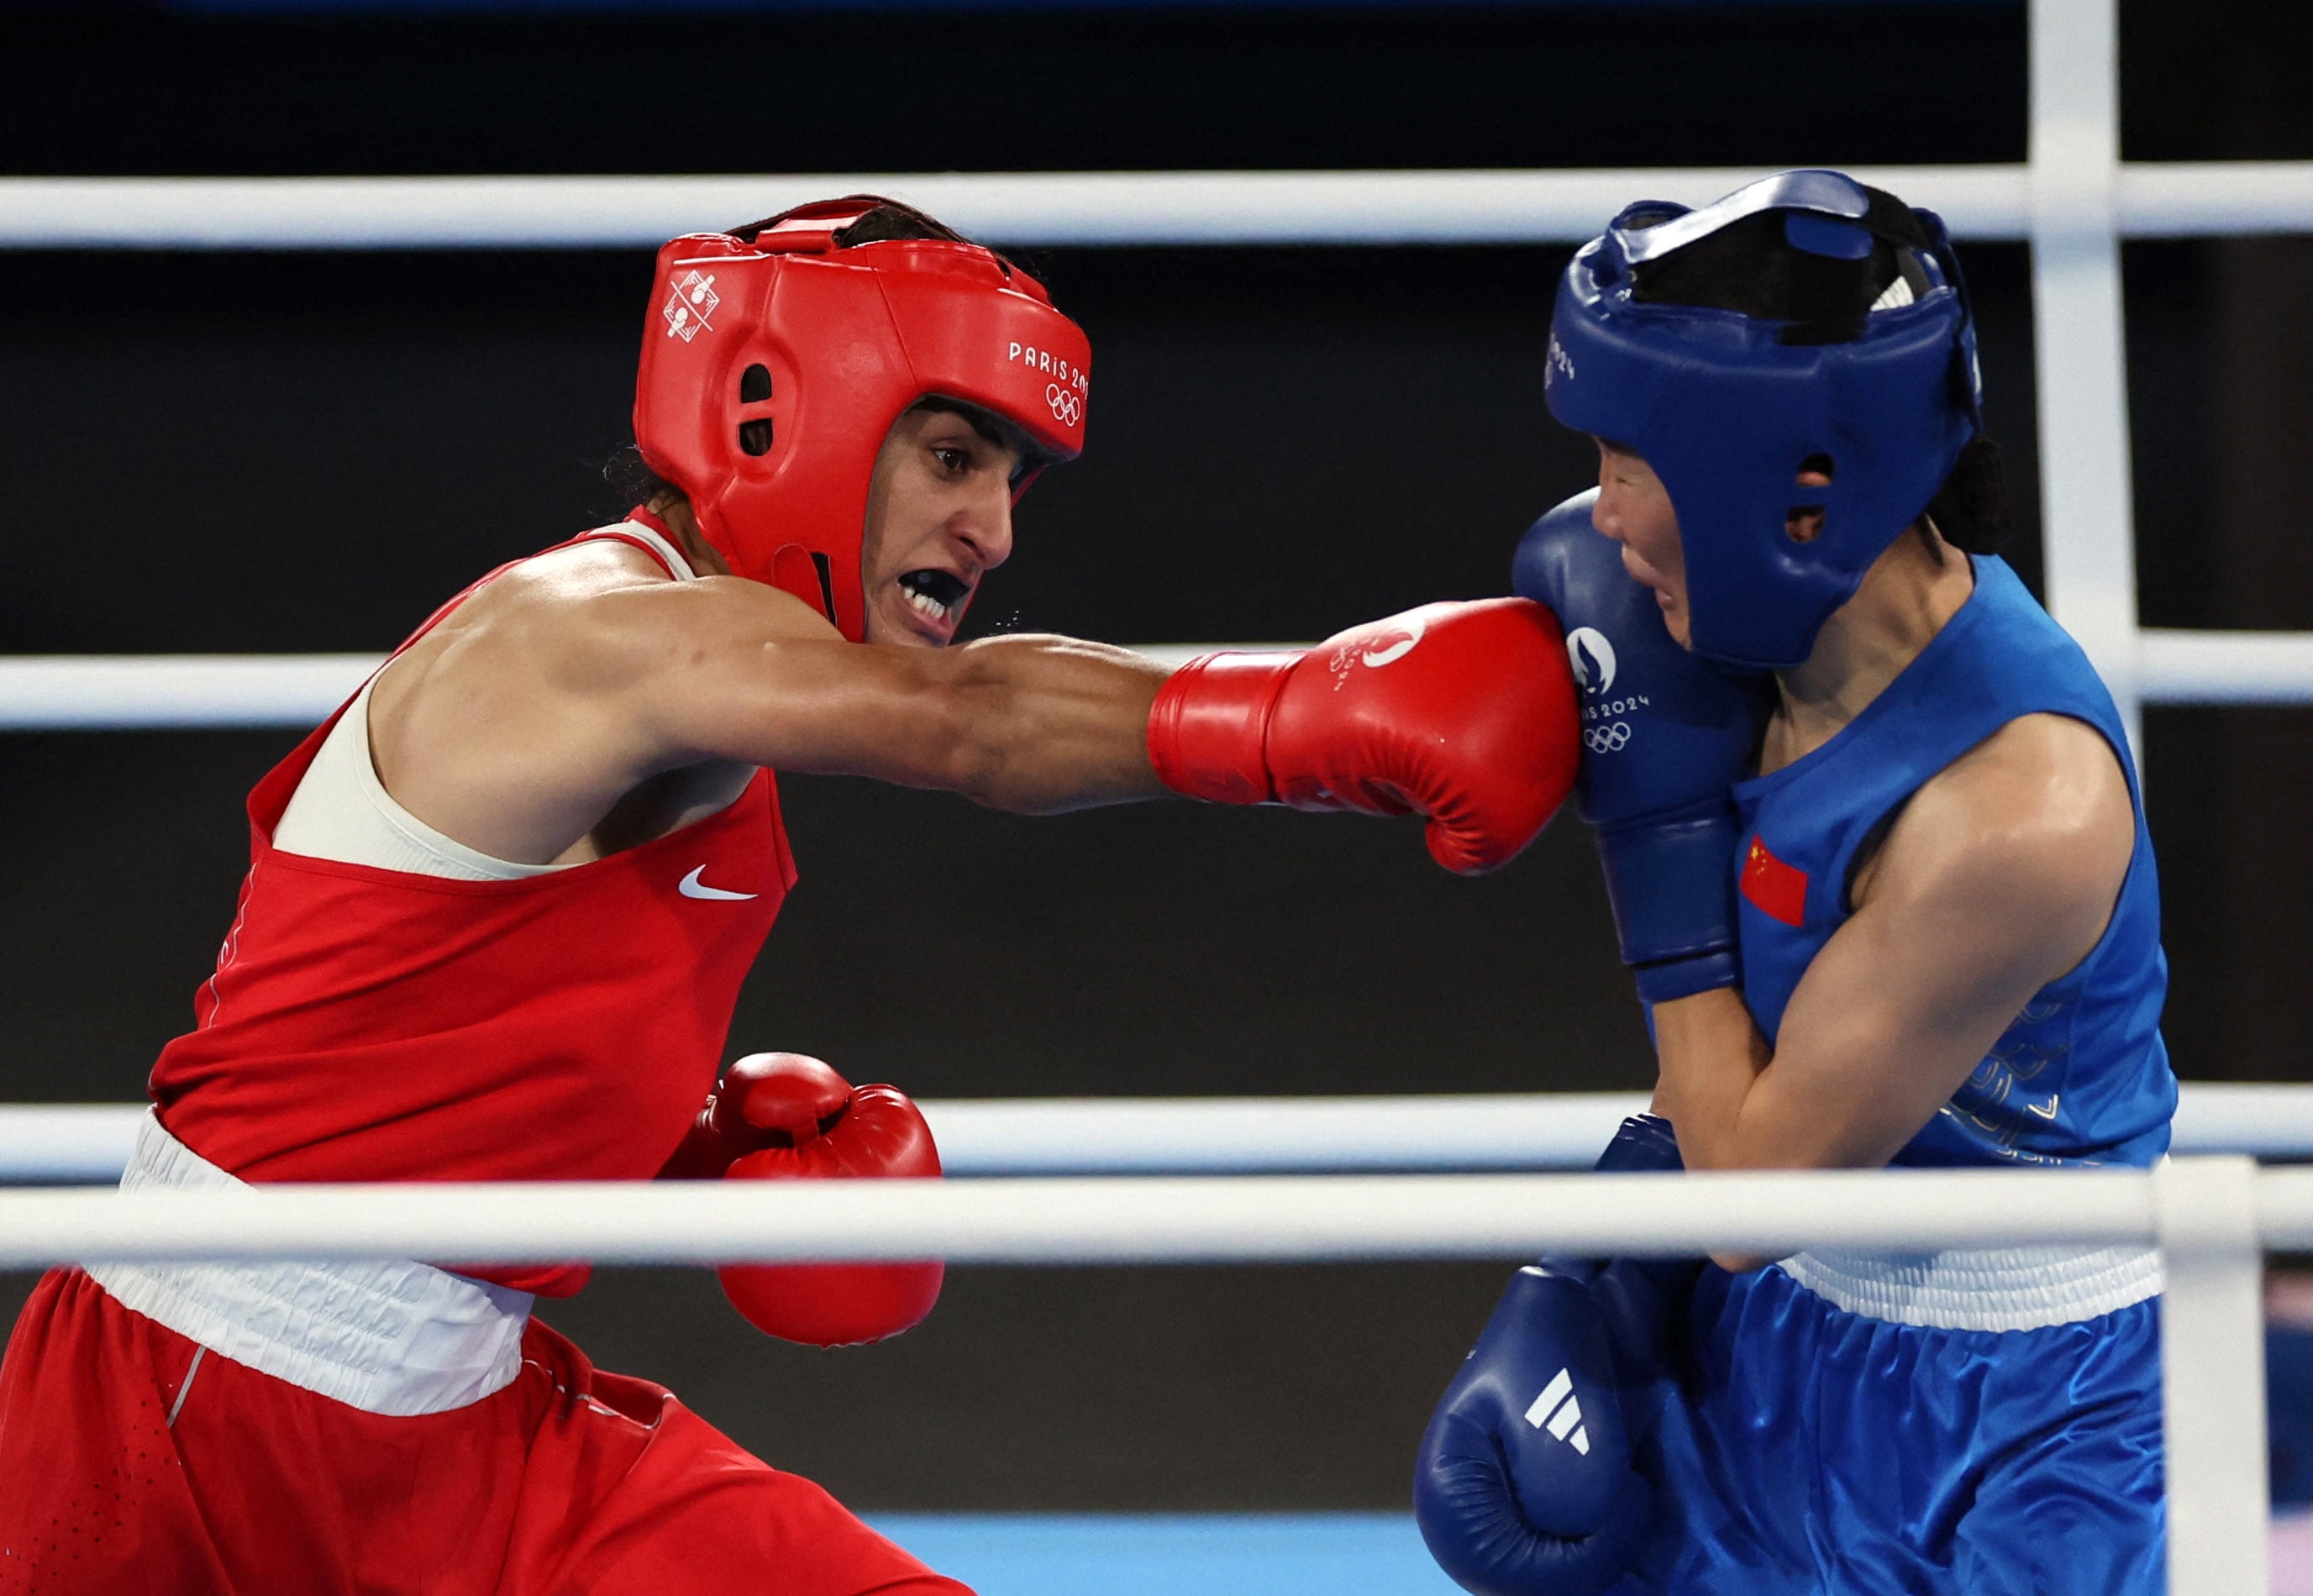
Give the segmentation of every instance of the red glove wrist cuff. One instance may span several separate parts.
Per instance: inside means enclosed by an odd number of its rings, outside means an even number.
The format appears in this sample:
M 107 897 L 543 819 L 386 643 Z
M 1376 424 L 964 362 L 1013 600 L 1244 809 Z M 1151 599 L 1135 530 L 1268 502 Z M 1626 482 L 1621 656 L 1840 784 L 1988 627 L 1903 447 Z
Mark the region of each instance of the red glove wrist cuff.
M 1151 707 L 1147 742 L 1155 773 L 1173 790 L 1207 802 L 1253 804 L 1274 802 L 1275 794 L 1264 753 L 1270 715 L 1289 674 L 1304 656 L 1297 651 L 1262 653 L 1218 653 L 1198 657 L 1166 679 Z

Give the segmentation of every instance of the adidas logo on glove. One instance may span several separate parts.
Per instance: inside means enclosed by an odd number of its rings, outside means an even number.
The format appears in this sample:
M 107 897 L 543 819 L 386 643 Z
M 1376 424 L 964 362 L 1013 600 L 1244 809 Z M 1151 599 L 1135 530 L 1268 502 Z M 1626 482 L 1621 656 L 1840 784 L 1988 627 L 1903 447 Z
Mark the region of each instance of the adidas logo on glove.
M 1522 1416 L 1530 1425 L 1545 1430 L 1555 1439 L 1570 1443 L 1579 1454 L 1587 1455 L 1589 1446 L 1578 1399 L 1574 1398 L 1570 1371 L 1561 1368 Z

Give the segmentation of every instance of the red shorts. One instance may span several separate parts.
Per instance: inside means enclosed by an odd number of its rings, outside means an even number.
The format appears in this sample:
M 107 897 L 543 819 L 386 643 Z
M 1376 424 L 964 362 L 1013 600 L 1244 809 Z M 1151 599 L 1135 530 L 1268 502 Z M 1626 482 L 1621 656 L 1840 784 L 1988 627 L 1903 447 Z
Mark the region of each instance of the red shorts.
M 532 1320 L 523 1335 L 521 1374 L 496 1394 L 452 1411 L 410 1417 L 374 1415 L 249 1369 L 196 1344 L 121 1305 L 80 1270 L 63 1270 L 38 1283 L 0 1364 L 0 1592 L 195 1596 L 360 1591 L 366 1596 L 543 1596 L 740 1592 L 820 1596 L 971 1596 L 862 1524 L 818 1486 L 757 1460 L 651 1382 L 600 1372 L 567 1339 Z

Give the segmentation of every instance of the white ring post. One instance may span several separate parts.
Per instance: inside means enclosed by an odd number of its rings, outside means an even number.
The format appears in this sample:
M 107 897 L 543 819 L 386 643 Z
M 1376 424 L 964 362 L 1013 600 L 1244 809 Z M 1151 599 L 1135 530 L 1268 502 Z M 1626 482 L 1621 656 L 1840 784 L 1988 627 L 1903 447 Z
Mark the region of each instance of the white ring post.
M 2166 1267 L 2161 1322 L 2170 1596 L 2266 1596 L 2269 1580 L 2269 1492 L 2261 1302 L 2262 1259 L 2256 1165 L 2246 1158 L 2172 1159 L 2153 1172 L 2154 1208 Z
M 2115 204 L 2120 175 L 2117 117 L 2117 31 L 2115 0 L 2039 0 L 2030 7 L 2032 250 L 2045 584 L 2051 613 L 2081 645 L 2110 689 L 2141 760 L 2140 697 L 2130 438 L 2126 398 L 2122 285 Z

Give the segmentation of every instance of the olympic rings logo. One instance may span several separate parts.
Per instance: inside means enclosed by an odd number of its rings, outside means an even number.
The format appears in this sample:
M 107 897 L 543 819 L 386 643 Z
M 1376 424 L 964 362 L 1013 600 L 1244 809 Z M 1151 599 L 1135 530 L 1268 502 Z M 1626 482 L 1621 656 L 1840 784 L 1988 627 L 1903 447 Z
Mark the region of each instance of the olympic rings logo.
M 1627 723 L 1618 721 L 1610 726 L 1587 728 L 1583 734 L 1586 747 L 1592 754 L 1604 754 L 1623 750 L 1631 739 L 1631 732 Z
M 1045 394 L 1049 408 L 1055 417 L 1065 425 L 1074 426 L 1080 423 L 1083 413 L 1083 400 L 1076 392 L 1057 383 L 1049 383 Z

